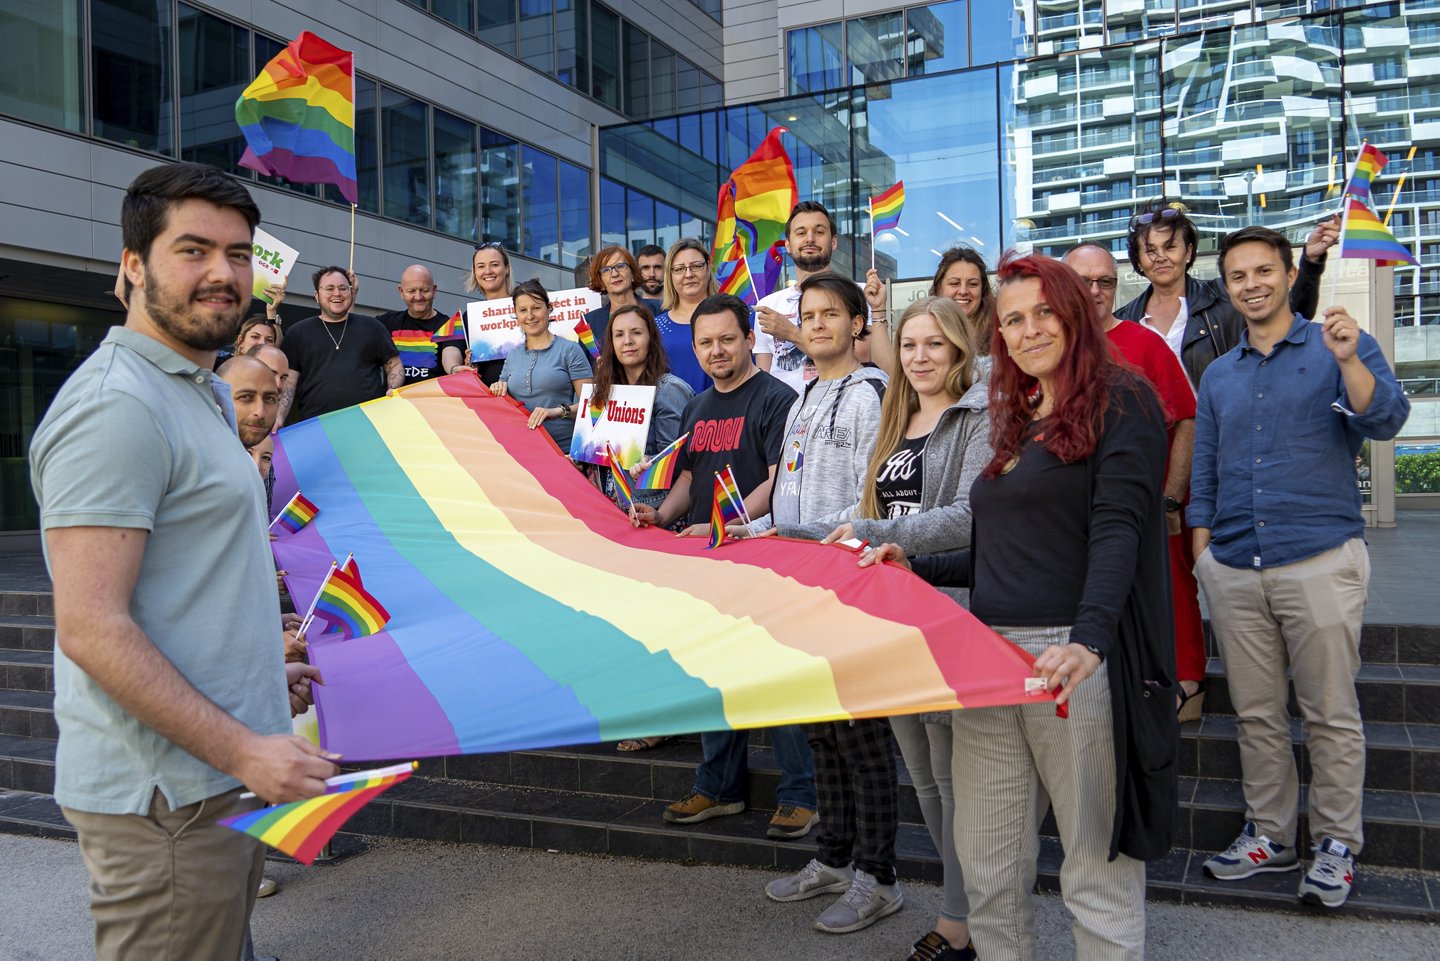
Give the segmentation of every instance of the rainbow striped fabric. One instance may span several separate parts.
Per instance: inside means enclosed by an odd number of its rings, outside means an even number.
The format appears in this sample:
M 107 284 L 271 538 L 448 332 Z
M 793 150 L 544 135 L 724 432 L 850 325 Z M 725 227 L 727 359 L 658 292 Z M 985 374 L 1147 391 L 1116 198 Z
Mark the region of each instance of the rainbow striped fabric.
M 391 614 L 364 588 L 353 560 L 347 560 L 346 564 L 333 570 L 321 587 L 313 608 L 314 617 L 326 622 L 329 626 L 323 633 L 337 633 L 346 638 L 362 637 L 377 633 L 388 623 Z
M 308 524 L 319 512 L 319 508 L 297 491 L 271 524 L 271 529 L 277 524 L 292 533 L 297 532 Z
M 628 472 L 620 462 L 619 456 L 607 442 L 605 446 L 605 456 L 613 480 L 617 489 L 623 498 L 627 509 L 633 508 L 634 502 L 634 495 Z
M 1357 159 L 1356 165 L 1346 189 L 1346 198 L 1354 198 L 1369 206 L 1371 202 L 1373 185 L 1388 161 L 1384 154 L 1371 144 L 1365 142 Z
M 466 333 L 463 319 L 462 311 L 457 311 L 431 335 L 434 342 L 438 343 L 445 340 L 466 339 Z
M 358 203 L 356 172 L 353 56 L 306 30 L 270 62 L 240 96 L 235 105 L 236 119 L 248 145 L 238 164 L 266 174 L 283 177 L 295 183 L 325 183 L 335 185 L 350 204 Z
M 734 205 L 734 186 L 728 179 L 720 188 L 717 200 L 717 213 L 716 228 L 711 261 L 716 265 L 733 258 L 732 248 L 737 238 L 737 228 Z
M 903 180 L 871 199 L 872 234 L 887 230 L 893 230 L 898 227 L 905 198 Z
M 1352 196 L 1348 199 L 1339 242 L 1339 257 L 1346 259 L 1365 259 L 1378 261 L 1381 266 L 1394 266 L 1403 264 L 1418 265 L 1418 261 L 1410 250 L 1396 239 L 1393 234 L 1369 207 Z
M 650 490 L 669 489 L 672 485 L 680 451 L 690 434 L 686 432 L 657 453 L 646 468 L 637 477 L 634 485 L 637 489 Z
M 784 242 L 780 241 L 770 247 L 765 255 L 760 286 L 757 290 L 757 295 L 761 297 L 767 296 L 778 289 L 783 271 L 785 248 Z
M 580 343 L 588 353 L 592 360 L 599 359 L 599 350 L 592 330 L 586 321 L 582 318 L 573 328 Z
M 727 465 L 723 471 L 715 476 L 722 486 L 725 497 L 723 508 L 726 523 L 739 523 L 750 524 L 750 519 L 731 466 Z
M 1034 660 L 981 625 L 951 600 L 897 567 L 859 570 L 850 551 L 780 538 L 747 539 L 707 552 L 704 540 L 636 527 L 556 450 L 547 433 L 526 429 L 527 415 L 469 378 L 449 377 L 417 384 L 389 397 L 288 426 L 279 435 L 274 469 L 280 498 L 302 488 L 326 508 L 308 527 L 271 544 L 294 597 L 312 597 L 336 555 L 364 557 L 366 584 L 385 600 L 392 620 L 377 634 L 345 640 L 330 634 L 309 638 L 309 654 L 327 681 L 316 692 L 321 743 L 352 761 L 502 751 L 663 735 L 1028 702 L 1024 687 Z
M 780 140 L 780 135 L 788 129 L 778 125 L 770 131 L 760 145 L 746 162 L 732 172 L 730 181 L 733 185 L 734 211 L 737 235 L 745 238 L 747 251 L 767 250 L 775 243 L 784 239 L 785 224 L 798 198 L 798 190 L 791 161 Z M 722 237 L 717 229 L 717 238 Z
M 726 526 L 730 519 L 731 505 L 721 477 L 717 472 L 714 476 L 714 483 L 712 499 L 712 507 L 710 519 L 710 532 L 707 546 L 707 550 L 717 548 L 724 544 L 726 539 Z
M 436 367 L 437 341 L 428 330 L 396 330 L 391 333 L 391 339 L 399 354 L 402 365 L 426 368 Z
M 251 836 L 307 865 L 311 865 L 320 852 L 338 830 L 363 806 L 384 791 L 409 778 L 418 765 L 418 761 L 373 770 L 343 774 L 326 780 L 327 792 L 314 798 L 255 810 L 246 814 L 221 819 L 219 823 Z
M 744 252 L 743 241 L 734 248 L 739 254 L 735 259 L 719 263 L 715 269 L 720 293 L 731 294 L 753 305 L 757 303 L 753 281 Z

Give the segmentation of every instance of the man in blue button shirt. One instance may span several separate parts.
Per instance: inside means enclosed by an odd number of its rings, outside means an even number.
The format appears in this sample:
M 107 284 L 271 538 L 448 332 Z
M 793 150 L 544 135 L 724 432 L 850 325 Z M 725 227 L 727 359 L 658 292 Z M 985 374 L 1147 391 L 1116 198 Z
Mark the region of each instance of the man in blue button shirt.
M 1399 433 L 1410 405 L 1376 341 L 1341 307 L 1330 307 L 1315 323 L 1290 311 L 1287 293 L 1296 276 L 1289 244 L 1281 233 L 1252 226 L 1226 236 L 1220 244 L 1220 270 L 1233 304 L 1247 324 L 1238 346 L 1208 367 L 1199 390 L 1189 521 L 1194 530 L 1197 577 L 1206 596 L 1235 707 L 1248 821 L 1234 845 L 1205 862 L 1205 872 L 1222 881 L 1297 868 L 1298 784 L 1287 706 L 1287 668 L 1291 670 L 1313 766 L 1308 808 L 1315 861 L 1300 883 L 1299 898 L 1334 908 L 1344 904 L 1354 880 L 1354 859 L 1364 844 L 1361 813 L 1366 745 L 1354 683 L 1370 566 L 1353 463 L 1365 438 L 1388 439 Z

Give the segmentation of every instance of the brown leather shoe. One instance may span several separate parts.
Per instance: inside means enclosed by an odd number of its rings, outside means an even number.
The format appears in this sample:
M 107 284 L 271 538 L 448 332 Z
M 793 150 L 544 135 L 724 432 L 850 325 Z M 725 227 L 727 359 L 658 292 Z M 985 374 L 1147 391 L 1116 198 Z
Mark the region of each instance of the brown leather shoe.
M 766 836 L 776 839 L 796 839 L 807 835 L 818 821 L 818 813 L 813 810 L 790 805 L 782 805 L 775 813 L 769 824 Z
M 712 800 L 697 792 L 693 792 L 680 800 L 671 804 L 662 814 L 666 821 L 679 824 L 697 823 L 713 818 L 741 813 L 745 808 L 744 800 L 731 803 L 723 803 Z

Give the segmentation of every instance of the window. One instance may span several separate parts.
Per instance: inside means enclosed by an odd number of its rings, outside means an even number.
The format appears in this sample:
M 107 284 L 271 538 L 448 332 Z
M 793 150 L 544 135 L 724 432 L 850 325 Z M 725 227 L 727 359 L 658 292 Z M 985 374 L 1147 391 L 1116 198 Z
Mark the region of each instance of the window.
M 561 267 L 573 268 L 591 254 L 591 223 L 590 175 L 587 170 L 561 160 L 559 166 Z
M 680 112 L 693 111 L 699 109 L 701 95 L 700 82 L 701 70 L 684 58 L 677 58 L 677 87 L 676 110 Z
M 519 147 L 514 140 L 481 127 L 481 203 L 482 219 L 480 240 L 500 242 L 508 249 L 515 250 L 519 247 L 520 176 Z
M 523 188 L 523 209 L 524 227 L 519 252 L 524 256 L 552 263 L 559 263 L 557 172 L 557 159 L 542 150 L 525 145 L 521 149 Z
M 626 228 L 626 190 L 624 186 L 608 177 L 601 177 L 600 182 L 600 242 L 602 246 L 613 244 L 624 246 L 628 243 Z M 639 247 L 631 247 L 632 254 Z
M 911 7 L 906 12 L 905 58 L 909 77 L 965 67 L 969 62 L 969 44 L 966 0 L 950 0 L 923 7 Z
M 648 35 L 628 22 L 624 26 L 625 48 L 625 95 L 624 112 L 633 116 L 648 116 L 650 112 L 649 87 L 649 47 L 650 39 Z
M 235 122 L 234 103 L 252 79 L 249 30 L 182 4 L 179 8 L 178 34 L 181 156 L 183 160 L 207 163 L 224 170 L 234 170 L 246 144 Z
M 0 61 L 0 114 L 6 114 L 73 131 L 82 131 L 84 125 L 82 0 L 61 0 L 38 4 L 30 0 L 0 0 L 0 36 L 6 37 L 6 54 Z
M 429 178 L 429 128 L 426 104 L 393 90 L 381 88 L 381 143 L 383 162 L 383 212 L 385 216 L 426 227 L 431 225 Z
M 516 21 L 515 0 L 483 0 L 477 6 L 477 31 L 479 38 L 509 56 L 515 56 L 516 44 Z
M 617 15 L 598 4 L 592 7 L 591 79 L 591 96 L 619 112 L 622 106 L 620 89 L 621 61 L 620 20 Z
M 903 76 L 901 57 L 903 40 L 902 29 L 903 13 L 894 12 L 846 21 L 846 49 L 850 73 L 849 81 L 853 84 L 871 83 L 897 79 Z
M 476 125 L 435 108 L 433 112 L 435 181 L 434 226 L 436 230 L 473 242 L 478 239 L 478 202 L 477 189 L 478 159 L 476 149 Z
M 553 0 L 520 0 L 520 15 L 518 25 L 518 39 L 517 58 L 543 73 L 550 74 L 554 73 Z
M 557 0 L 556 33 L 557 68 L 556 76 L 560 81 L 584 92 L 590 90 L 589 19 L 589 0 Z
M 652 38 L 650 46 L 651 54 L 651 94 L 650 115 L 664 115 L 674 113 L 676 109 L 676 56 L 672 50 Z
M 450 23 L 468 32 L 472 29 L 472 0 L 432 0 L 432 11 L 438 16 Z
M 975 65 L 989 64 L 1024 58 L 1030 54 L 1029 41 L 1030 31 L 1026 22 L 1027 11 L 1033 8 L 1028 4 L 1017 6 L 1016 0 L 970 0 L 970 64 Z
M 836 23 L 791 30 L 787 34 L 789 69 L 789 93 L 794 94 L 834 89 L 844 85 L 844 54 L 841 23 Z
M 130 147 L 173 155 L 172 130 L 173 106 L 170 61 L 170 26 L 172 9 L 169 0 L 93 0 L 91 7 L 92 89 L 95 135 Z
M 643 246 L 656 243 L 655 234 L 655 204 L 652 198 L 638 191 L 628 189 L 626 211 L 626 234 L 630 238 L 631 250 L 636 252 Z

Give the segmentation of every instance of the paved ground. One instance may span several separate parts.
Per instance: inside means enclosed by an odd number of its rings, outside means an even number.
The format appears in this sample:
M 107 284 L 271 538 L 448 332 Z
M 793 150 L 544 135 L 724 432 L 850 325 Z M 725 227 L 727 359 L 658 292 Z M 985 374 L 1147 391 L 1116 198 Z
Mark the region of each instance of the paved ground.
M 938 887 L 909 884 L 905 910 L 864 932 L 838 937 L 819 934 L 808 926 L 825 901 L 771 904 L 759 893 L 769 874 L 748 869 L 692 866 L 557 854 L 486 846 L 376 840 L 367 852 L 342 864 L 324 867 L 268 865 L 281 893 L 258 903 L 253 926 L 258 952 L 278 955 L 284 960 L 428 961 L 564 959 L 575 961 L 684 961 L 775 958 L 791 961 L 905 958 L 909 942 L 927 930 L 940 901 Z M 1253 959 L 1323 961 L 1440 959 L 1440 930 L 1430 925 L 1152 904 L 1147 905 L 1150 961 L 1249 961 Z M 75 843 L 0 835 L 0 863 L 6 867 L 0 906 L 0 959 L 7 961 L 66 961 L 92 958 L 83 866 Z M 1041 960 L 1073 957 L 1068 924 L 1058 898 L 1040 898 Z

